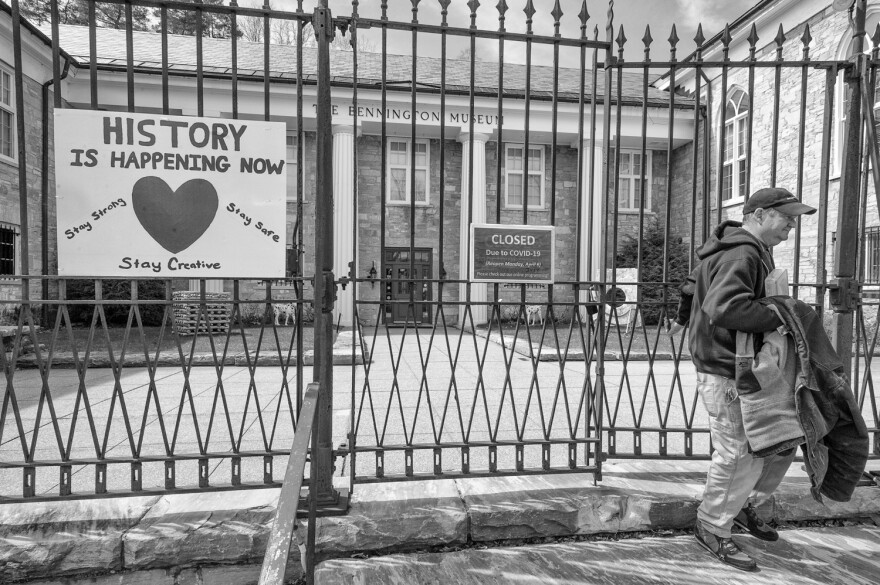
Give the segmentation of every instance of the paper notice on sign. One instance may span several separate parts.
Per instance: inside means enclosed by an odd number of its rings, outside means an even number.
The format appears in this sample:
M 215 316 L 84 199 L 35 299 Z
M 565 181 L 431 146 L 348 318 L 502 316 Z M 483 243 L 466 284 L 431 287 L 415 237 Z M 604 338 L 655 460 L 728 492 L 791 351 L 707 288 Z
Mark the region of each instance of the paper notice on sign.
M 99 111 L 60 109 L 55 111 L 55 151 L 59 274 L 63 276 L 284 278 L 286 258 L 286 127 L 284 123 Z

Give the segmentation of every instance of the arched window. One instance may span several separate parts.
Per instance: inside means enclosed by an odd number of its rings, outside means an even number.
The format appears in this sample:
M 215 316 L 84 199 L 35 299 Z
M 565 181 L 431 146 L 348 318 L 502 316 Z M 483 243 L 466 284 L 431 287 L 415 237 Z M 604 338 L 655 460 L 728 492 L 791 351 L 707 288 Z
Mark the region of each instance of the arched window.
M 724 150 L 722 174 L 722 199 L 724 202 L 745 197 L 747 188 L 747 178 L 746 157 L 748 138 L 748 119 L 750 107 L 749 95 L 739 89 L 735 89 L 726 102 L 724 116 Z
M 16 110 L 14 100 L 15 95 L 13 85 L 14 77 L 12 72 L 0 65 L 0 160 L 14 161 L 17 155 L 16 151 L 15 136 L 16 121 L 15 120 Z
M 836 120 L 836 129 L 832 135 L 834 148 L 831 165 L 834 176 L 839 176 L 843 166 L 842 161 L 846 122 L 850 98 L 850 91 L 843 71 L 838 75 L 835 100 Z M 841 41 L 837 56 L 841 60 L 847 60 L 852 56 L 854 42 L 852 29 L 849 29 Z M 880 9 L 868 7 L 865 30 L 872 34 L 880 19 Z M 880 75 L 878 75 L 877 84 L 873 93 L 875 115 L 880 103 Z M 863 52 L 868 54 L 872 53 L 873 45 L 870 36 L 866 34 L 863 41 Z

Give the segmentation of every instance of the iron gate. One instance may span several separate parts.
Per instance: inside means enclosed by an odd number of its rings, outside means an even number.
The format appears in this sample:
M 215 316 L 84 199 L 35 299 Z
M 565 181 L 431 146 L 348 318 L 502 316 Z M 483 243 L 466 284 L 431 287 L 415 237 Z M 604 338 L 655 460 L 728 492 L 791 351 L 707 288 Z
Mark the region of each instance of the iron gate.
M 880 455 L 872 358 L 877 338 L 876 302 L 855 260 L 874 257 L 858 245 L 857 234 L 875 220 L 862 122 L 872 111 L 861 107 L 875 76 L 878 34 L 868 57 L 814 59 L 809 25 L 764 39 L 747 16 L 708 40 L 700 30 L 683 59 L 675 28 L 661 50 L 648 29 L 635 49 L 614 21 L 612 1 L 600 25 L 583 3 L 576 14 L 526 0 L 522 9 L 449 1 L 359 3 L 332 15 L 324 3 L 291 11 L 204 3 L 111 0 L 93 3 L 81 25 L 64 25 L 53 0 L 42 32 L 12 3 L 19 218 L 9 229 L 20 245 L 2 304 L 14 313 L 3 363 L 6 380 L 0 423 L 2 501 L 278 486 L 274 465 L 287 459 L 308 369 L 325 394 L 318 408 L 318 485 L 323 502 L 336 501 L 332 469 L 353 483 L 446 477 L 589 472 L 600 478 L 604 458 L 709 458 L 711 447 L 683 337 L 670 339 L 664 332 L 682 280 L 708 230 L 760 185 L 784 185 L 820 209 L 817 221 L 800 226 L 791 243 L 777 250 L 777 265 L 789 268 L 794 294 L 826 314 L 842 355 L 851 356 L 853 386 Z M 290 154 L 292 274 L 285 281 L 201 283 L 149 280 L 72 282 L 53 275 L 49 124 L 53 108 L 77 107 L 210 115 L 223 115 L 288 121 Z M 472 280 L 471 224 L 553 226 L 556 236 L 554 282 L 536 285 L 525 278 Z M 40 87 L 45 110 L 40 140 L 28 125 L 35 104 L 23 97 L 36 84 L 23 74 L 22 35 L 43 43 L 52 74 Z M 40 208 L 28 197 L 27 175 L 41 168 Z M 836 104 L 846 101 L 848 134 L 836 138 Z M 276 325 L 275 308 L 293 306 L 294 327 Z M 175 310 L 190 315 L 191 336 L 175 320 Z M 844 150 L 839 184 L 834 178 L 836 149 Z M 228 322 L 224 332 L 210 331 L 218 313 Z M 490 15 L 495 28 L 476 25 Z

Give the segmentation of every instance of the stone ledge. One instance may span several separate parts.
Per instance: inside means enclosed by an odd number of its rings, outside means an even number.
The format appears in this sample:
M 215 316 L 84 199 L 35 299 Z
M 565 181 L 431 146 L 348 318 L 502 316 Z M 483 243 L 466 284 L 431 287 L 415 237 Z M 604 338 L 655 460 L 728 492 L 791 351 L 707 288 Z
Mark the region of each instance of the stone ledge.
M 117 583 L 141 583 L 153 585 L 194 585 L 200 583 L 256 583 L 279 493 L 278 488 L 235 492 L 235 508 L 230 509 L 230 492 L 84 500 L 0 506 L 0 582 L 40 579 L 39 583 L 60 583 L 59 579 L 88 576 L 90 582 L 110 585 Z M 289 559 L 288 577 L 295 579 L 303 574 L 298 547 L 293 547 Z
M 540 537 L 562 537 L 582 534 L 686 528 L 695 522 L 707 461 L 614 461 L 603 464 L 603 483 L 594 486 L 592 473 L 360 484 L 356 487 L 347 516 L 318 518 L 316 544 L 320 559 L 349 557 L 359 552 L 403 551 L 435 546 Z M 81 577 L 96 585 L 137 584 L 153 585 L 244 584 L 256 581 L 280 490 L 272 489 L 0 506 L 0 582 L 34 579 L 41 585 L 60 585 L 67 577 Z M 810 497 L 808 479 L 796 463 L 774 497 L 761 511 L 763 516 L 785 522 L 825 518 L 867 517 L 880 515 L 880 488 L 859 486 L 850 502 L 819 504 Z M 300 548 L 293 547 L 290 558 L 290 576 L 301 576 Z M 305 534 L 305 520 L 299 520 L 297 538 Z
M 468 515 L 454 480 L 437 480 L 388 484 L 364 484 L 356 486 L 352 496 L 349 512 L 345 516 L 317 518 L 316 551 L 320 558 L 340 557 L 363 551 L 402 550 L 437 545 L 466 543 L 468 535 Z M 305 521 L 301 520 L 298 534 L 305 534 Z
M 122 570 L 122 543 L 124 534 L 138 523 L 154 504 L 160 499 L 156 496 L 61 502 L 0 505 L 0 583 L 18 579 L 52 577 L 98 571 L 103 572 Z
M 667 528 L 680 528 L 694 522 L 698 501 L 691 494 L 650 492 L 617 486 L 601 485 L 593 488 L 591 474 L 492 478 L 491 482 L 482 479 L 460 480 L 462 495 L 470 517 L 472 541 L 486 541 L 543 537 L 559 537 L 592 533 L 648 530 L 661 525 Z
M 122 556 L 125 569 L 145 569 L 167 567 L 170 560 L 181 566 L 197 566 L 201 564 L 222 561 L 229 563 L 261 563 L 280 491 L 272 489 L 236 493 L 240 509 L 228 509 L 230 493 L 218 492 L 199 494 L 185 494 L 163 497 L 141 518 L 140 522 L 125 533 L 122 540 Z M 292 551 L 291 557 L 298 557 L 298 551 Z

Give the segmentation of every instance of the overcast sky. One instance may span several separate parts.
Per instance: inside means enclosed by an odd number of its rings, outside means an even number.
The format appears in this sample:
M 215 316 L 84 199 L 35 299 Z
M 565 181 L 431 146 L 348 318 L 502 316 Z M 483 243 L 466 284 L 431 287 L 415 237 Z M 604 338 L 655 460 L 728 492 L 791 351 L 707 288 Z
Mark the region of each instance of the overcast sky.
M 643 54 L 642 38 L 649 23 L 653 39 L 652 58 L 661 59 L 669 55 L 668 39 L 674 22 L 679 39 L 678 53 L 681 58 L 694 50 L 693 38 L 700 22 L 707 39 L 722 29 L 725 23 L 731 22 L 755 4 L 757 0 L 615 0 L 614 5 L 615 37 L 622 24 L 627 40 L 625 56 L 628 60 L 641 59 Z M 580 36 L 580 22 L 578 16 L 583 0 L 561 0 L 562 18 L 561 35 L 576 38 Z M 533 27 L 536 33 L 553 35 L 553 21 L 551 13 L 556 0 L 532 0 L 536 10 Z M 595 26 L 599 26 L 599 38 L 604 41 L 608 7 L 608 0 L 586 0 L 589 14 L 588 31 L 591 38 Z M 506 27 L 509 32 L 525 32 L 525 0 L 507 0 Z M 482 29 L 497 30 L 499 25 L 497 8 L 498 0 L 480 0 L 477 16 L 477 26 Z M 467 0 L 451 0 L 448 19 L 451 26 L 468 27 L 471 20 Z M 419 23 L 441 24 L 439 0 L 420 0 L 418 13 Z M 412 18 L 412 0 L 388 0 L 390 20 L 409 22 Z M 389 33 L 389 52 L 407 54 L 412 52 L 410 35 L 406 33 Z M 420 34 L 418 51 L 421 56 L 439 56 L 440 50 L 436 34 Z M 478 58 L 487 61 L 497 61 L 498 41 L 481 41 L 477 51 Z M 366 18 L 380 18 L 380 0 L 359 0 L 359 14 Z M 521 43 L 505 43 L 505 56 L 508 61 L 524 62 L 524 51 Z M 447 53 L 452 59 L 468 48 L 468 38 L 450 37 Z M 330 7 L 336 17 L 351 14 L 351 0 L 330 0 Z M 533 54 L 534 63 L 552 61 L 552 48 L 539 45 Z M 295 9 L 298 0 L 271 0 L 272 7 L 284 10 Z M 363 33 L 378 51 L 380 33 L 374 30 Z M 310 11 L 318 0 L 305 0 L 304 9 Z M 240 4 L 247 4 L 261 0 L 240 0 Z

